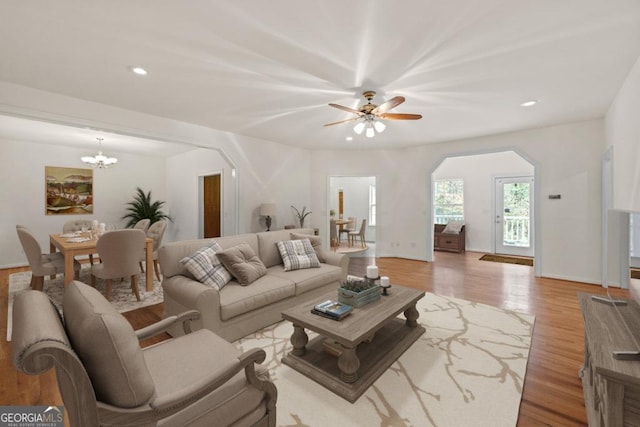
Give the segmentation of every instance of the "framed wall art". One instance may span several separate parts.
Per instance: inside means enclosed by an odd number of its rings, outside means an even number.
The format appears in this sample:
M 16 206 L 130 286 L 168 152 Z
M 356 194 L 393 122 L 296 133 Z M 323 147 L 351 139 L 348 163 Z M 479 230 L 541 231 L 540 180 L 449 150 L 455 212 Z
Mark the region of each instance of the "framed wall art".
M 66 167 L 45 166 L 45 195 L 46 215 L 75 214 L 93 214 L 93 169 L 72 168 Z

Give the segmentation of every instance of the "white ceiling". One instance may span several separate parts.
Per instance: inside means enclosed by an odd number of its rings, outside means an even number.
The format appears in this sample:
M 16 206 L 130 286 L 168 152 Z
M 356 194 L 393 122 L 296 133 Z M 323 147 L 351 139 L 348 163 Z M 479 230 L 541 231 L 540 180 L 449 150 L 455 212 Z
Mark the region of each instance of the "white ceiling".
M 402 1 L 346 0 L 238 0 L 233 2 L 157 0 L 31 0 L 0 2 L 0 80 L 114 106 L 306 148 L 385 148 L 404 147 L 602 117 L 640 53 L 640 0 L 406 0 Z M 350 143 L 344 139 L 352 133 L 352 124 L 323 127 L 327 123 L 351 118 L 349 113 L 327 106 L 331 102 L 357 108 L 364 101 L 360 93 L 368 88 L 378 92 L 377 103 L 400 94 L 408 99 L 393 112 L 423 114 L 419 121 L 387 121 L 387 131 L 370 140 L 358 135 Z M 0 131 L 7 137 L 15 127 L 37 139 L 44 124 L 24 127 L 17 118 L 0 119 Z M 143 66 L 150 73 L 143 78 L 130 72 L 131 66 Z M 532 98 L 540 101 L 536 107 L 522 108 L 518 104 Z

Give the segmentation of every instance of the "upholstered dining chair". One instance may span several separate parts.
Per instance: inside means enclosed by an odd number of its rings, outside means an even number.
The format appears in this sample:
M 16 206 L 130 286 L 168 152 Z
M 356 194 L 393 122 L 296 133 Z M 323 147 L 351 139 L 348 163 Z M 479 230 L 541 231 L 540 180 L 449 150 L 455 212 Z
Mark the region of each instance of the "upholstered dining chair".
M 50 254 L 42 253 L 41 248 L 37 240 L 26 226 L 18 225 L 16 227 L 17 233 L 32 272 L 32 276 L 30 284 L 32 289 L 42 291 L 44 288 L 44 277 L 51 275 L 64 274 L 64 256 L 58 252 Z M 74 260 L 75 278 L 79 277 L 80 264 Z
M 149 219 L 140 219 L 133 227 L 134 229 L 138 229 L 142 230 L 146 235 L 147 232 L 149 227 L 150 221 Z
M 63 233 L 71 233 L 75 232 L 82 231 L 84 226 L 89 231 L 92 227 L 92 221 L 85 219 L 74 219 L 68 221 L 63 224 Z M 94 262 L 93 254 L 89 254 L 88 256 L 91 266 Z
M 99 239 L 96 245 L 96 249 L 103 263 L 91 266 L 91 283 L 94 287 L 96 283 L 95 277 L 106 280 L 105 299 L 109 299 L 113 281 L 115 279 L 131 277 L 131 288 L 135 295 L 137 300 L 140 301 L 140 296 L 137 283 L 138 265 L 138 261 L 144 253 L 146 236 L 141 230 L 133 229 L 124 229 L 104 233 Z
M 153 264 L 155 273 L 158 280 L 160 280 L 159 268 L 158 263 L 158 255 L 157 251 L 161 244 L 166 228 L 167 224 L 167 220 L 160 220 L 150 225 L 147 233 L 147 237 L 153 239 Z M 144 272 L 143 263 L 145 260 L 145 255 L 143 254 L 139 261 L 140 272 Z
M 347 239 L 349 239 L 349 233 L 358 230 L 356 229 L 357 223 L 357 217 L 348 217 L 347 219 L 349 222 L 339 229 L 339 242 L 343 241 L 342 240 L 342 234 L 346 234 Z
M 45 294 L 27 290 L 15 296 L 13 307 L 12 356 L 15 369 L 29 375 L 40 375 L 54 367 L 59 390 L 65 407 L 65 414 L 71 426 L 95 427 L 104 425 L 115 426 L 275 426 L 277 389 L 269 379 L 267 370 L 258 365 L 266 359 L 264 350 L 255 348 L 243 352 L 208 329 L 191 332 L 190 323 L 200 316 L 195 310 L 169 317 L 137 331 L 96 289 L 75 280 L 65 290 L 63 301 L 64 322 Z M 181 325 L 187 335 L 165 340 L 141 349 L 140 341 L 160 334 L 173 325 Z
M 336 250 L 339 245 L 338 235 L 338 231 L 337 227 L 336 220 L 332 219 L 330 221 L 330 247 L 334 250 Z
M 349 239 L 349 244 L 352 245 L 356 245 L 355 244 L 357 237 L 360 237 L 360 241 L 363 248 L 366 247 L 365 240 L 366 225 L 367 221 L 366 219 L 363 219 L 359 230 L 350 232 L 348 236 L 350 240 Z

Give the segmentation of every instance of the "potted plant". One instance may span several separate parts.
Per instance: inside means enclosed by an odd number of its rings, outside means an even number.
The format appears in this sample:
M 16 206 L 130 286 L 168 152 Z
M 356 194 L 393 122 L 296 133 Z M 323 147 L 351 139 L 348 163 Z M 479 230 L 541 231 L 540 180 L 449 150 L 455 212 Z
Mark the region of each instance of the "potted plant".
M 307 211 L 305 206 L 304 205 L 301 211 L 300 211 L 296 208 L 293 206 L 290 207 L 295 211 L 295 214 L 299 222 L 300 226 L 300 228 L 304 228 L 304 221 L 306 217 L 312 213 L 311 211 Z
M 151 224 L 160 220 L 165 219 L 172 221 L 170 217 L 162 212 L 161 207 L 166 203 L 162 201 L 151 202 L 151 190 L 146 195 L 143 190 L 138 187 L 135 195 L 133 201 L 127 203 L 128 207 L 126 208 L 127 214 L 121 218 L 128 220 L 126 227 L 129 228 L 133 227 L 137 222 L 143 219 L 149 219 Z
M 334 209 L 330 209 L 330 216 L 331 218 L 335 217 L 335 211 Z

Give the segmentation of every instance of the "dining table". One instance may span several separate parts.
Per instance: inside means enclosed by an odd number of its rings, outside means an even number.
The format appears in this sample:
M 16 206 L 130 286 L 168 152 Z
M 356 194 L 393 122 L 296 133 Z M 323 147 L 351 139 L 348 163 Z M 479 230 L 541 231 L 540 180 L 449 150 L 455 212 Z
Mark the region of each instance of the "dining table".
M 66 287 L 74 278 L 74 259 L 76 256 L 93 254 L 97 253 L 97 239 L 90 237 L 90 232 L 85 233 L 81 233 L 71 237 L 66 234 L 50 234 L 50 253 L 61 252 L 64 257 L 64 283 Z M 145 241 L 145 265 L 146 291 L 153 291 L 153 239 L 147 237 Z

